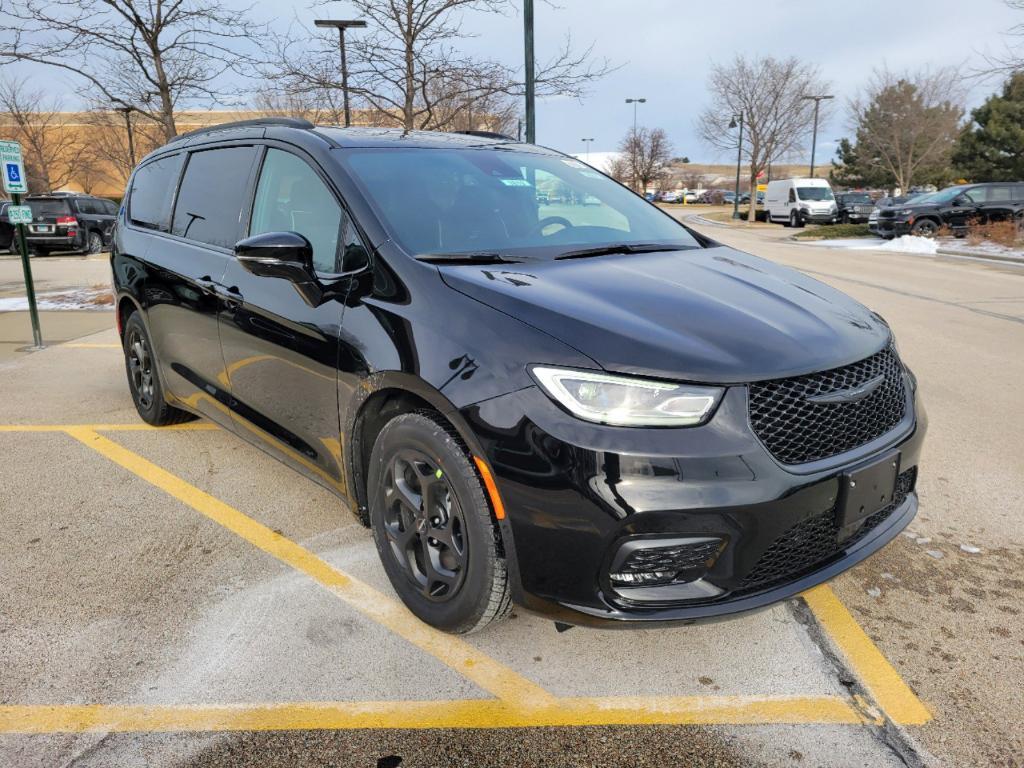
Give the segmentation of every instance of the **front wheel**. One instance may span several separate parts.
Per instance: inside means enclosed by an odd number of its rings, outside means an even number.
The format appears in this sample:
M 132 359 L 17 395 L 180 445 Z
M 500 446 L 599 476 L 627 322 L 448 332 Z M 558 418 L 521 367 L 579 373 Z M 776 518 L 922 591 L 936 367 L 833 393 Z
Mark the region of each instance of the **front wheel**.
M 797 211 L 791 211 L 789 220 L 790 222 L 790 227 L 795 228 L 803 228 L 803 222 L 799 215 Z
M 474 632 L 507 615 L 511 606 L 505 562 L 498 552 L 499 535 L 492 518 L 485 491 L 475 469 L 454 431 L 435 416 L 419 412 L 400 415 L 388 422 L 377 437 L 371 454 L 368 483 L 370 521 L 377 549 L 388 578 L 405 605 L 422 621 L 444 631 L 457 634 Z
M 915 223 L 911 230 L 911 234 L 918 236 L 931 238 L 935 236 L 938 230 L 937 224 L 933 221 L 929 219 L 922 219 Z

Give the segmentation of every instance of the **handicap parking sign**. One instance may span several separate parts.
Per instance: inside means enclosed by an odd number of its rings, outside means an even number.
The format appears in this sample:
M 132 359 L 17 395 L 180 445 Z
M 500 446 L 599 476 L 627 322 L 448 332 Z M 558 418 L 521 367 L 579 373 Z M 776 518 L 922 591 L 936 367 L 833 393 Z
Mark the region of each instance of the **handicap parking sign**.
M 10 194 L 23 194 L 28 192 L 25 176 L 20 143 L 11 141 L 0 141 L 0 162 L 3 166 L 3 182 L 4 190 Z

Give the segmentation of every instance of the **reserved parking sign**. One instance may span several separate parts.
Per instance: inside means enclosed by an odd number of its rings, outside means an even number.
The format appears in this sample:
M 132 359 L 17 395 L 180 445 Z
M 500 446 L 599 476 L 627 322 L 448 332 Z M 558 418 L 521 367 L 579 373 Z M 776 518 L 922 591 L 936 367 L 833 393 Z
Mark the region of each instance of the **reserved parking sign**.
M 2 169 L 4 190 L 9 194 L 24 194 L 28 192 L 27 184 L 22 157 L 21 145 L 14 141 L 0 141 L 0 169 Z

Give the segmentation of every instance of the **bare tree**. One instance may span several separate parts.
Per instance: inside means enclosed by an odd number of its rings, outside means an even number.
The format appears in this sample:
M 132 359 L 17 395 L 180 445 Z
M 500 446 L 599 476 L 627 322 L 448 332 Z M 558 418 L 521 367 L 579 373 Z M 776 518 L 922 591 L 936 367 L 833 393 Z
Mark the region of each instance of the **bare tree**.
M 664 130 L 659 128 L 651 129 L 641 127 L 628 132 L 622 141 L 619 150 L 626 159 L 634 188 L 639 194 L 644 194 L 649 186 L 667 174 L 673 150 Z
M 812 127 L 811 102 L 803 100 L 804 95 L 826 93 L 828 85 L 821 80 L 817 69 L 792 57 L 782 60 L 768 57 L 749 59 L 738 55 L 730 64 L 713 66 L 708 85 L 712 98 L 711 106 L 704 111 L 698 121 L 698 132 L 709 145 L 720 150 L 736 152 L 739 144 L 738 130 L 729 127 L 732 121 L 742 115 L 744 123 L 743 147 L 739 150 L 746 161 L 751 189 L 755 187 L 758 174 L 765 170 L 770 162 L 791 154 L 804 146 Z M 827 122 L 829 115 L 829 102 L 823 102 L 819 120 Z M 749 221 L 755 220 L 755 206 L 750 206 Z
M 347 45 L 350 53 L 349 90 L 357 102 L 362 102 L 371 118 L 407 129 L 447 129 L 461 125 L 475 126 L 475 119 L 494 109 L 505 123 L 516 107 L 507 100 L 523 93 L 523 83 L 517 69 L 496 61 L 471 57 L 459 52 L 456 43 L 469 36 L 460 26 L 459 13 L 467 11 L 501 12 L 510 6 L 510 0 L 349 0 L 348 6 L 371 24 L 365 34 L 353 35 Z M 271 53 L 262 71 L 287 94 L 320 94 L 341 89 L 336 37 L 331 34 L 302 28 L 271 36 Z M 537 68 L 537 95 L 582 96 L 587 85 L 610 71 L 607 61 L 591 61 L 591 48 L 575 53 L 568 39 L 549 61 Z
M 41 192 L 48 192 L 62 187 L 74 178 L 79 164 L 81 149 L 80 137 L 70 123 L 68 113 L 62 111 L 62 104 L 57 97 L 47 98 L 45 90 L 28 88 L 27 79 L 5 79 L 0 81 L 0 117 L 11 137 L 21 143 L 24 152 L 30 189 Z
M 108 103 L 131 109 L 144 118 L 159 124 L 165 140 L 176 136 L 175 110 L 186 102 L 218 103 L 227 93 L 218 85 L 226 71 L 247 60 L 242 49 L 257 31 L 248 9 L 228 10 L 216 0 L 148 0 L 142 3 L 131 0 L 0 0 L 0 26 L 9 33 L 0 47 L 0 63 L 19 60 L 44 64 L 64 71 L 92 86 Z
M 885 70 L 876 70 L 862 94 L 850 101 L 851 129 L 855 132 L 858 169 L 848 169 L 870 178 L 880 173 L 891 180 L 904 193 L 912 187 L 915 180 L 943 181 L 949 170 L 954 143 L 960 131 L 964 93 L 956 72 L 950 68 L 898 74 Z
M 163 143 L 164 135 L 160 125 L 152 121 L 139 119 L 132 110 L 126 114 L 101 103 L 95 103 L 84 116 L 85 127 L 84 132 L 95 173 L 103 173 L 108 182 L 119 185 L 124 185 L 138 161 Z

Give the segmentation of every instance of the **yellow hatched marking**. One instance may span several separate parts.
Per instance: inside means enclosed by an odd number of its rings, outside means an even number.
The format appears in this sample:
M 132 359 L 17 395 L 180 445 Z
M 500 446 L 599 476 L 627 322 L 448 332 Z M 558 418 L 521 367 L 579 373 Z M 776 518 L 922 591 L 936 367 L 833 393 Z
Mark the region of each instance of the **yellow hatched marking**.
M 361 729 L 488 728 L 617 725 L 808 724 L 862 724 L 865 720 L 845 700 L 834 696 L 805 697 L 715 696 L 676 697 L 564 698 L 540 706 L 492 699 L 462 700 L 363 702 L 324 702 L 252 705 L 202 706 L 87 705 L 81 706 L 0 706 L 0 733 L 219 731 Z
M 821 585 L 802 594 L 819 623 L 823 626 L 846 659 L 855 675 L 861 680 L 876 703 L 893 722 L 903 725 L 923 725 L 932 719 L 932 714 L 924 704 L 914 693 L 872 640 L 868 636 L 828 585 Z
M 70 427 L 66 431 L 77 440 L 249 542 L 318 582 L 359 612 L 382 625 L 461 674 L 485 690 L 501 699 L 518 702 L 524 706 L 550 706 L 556 699 L 542 688 L 458 638 L 442 633 L 421 622 L 397 601 L 335 568 L 296 543 L 131 451 L 88 428 Z

